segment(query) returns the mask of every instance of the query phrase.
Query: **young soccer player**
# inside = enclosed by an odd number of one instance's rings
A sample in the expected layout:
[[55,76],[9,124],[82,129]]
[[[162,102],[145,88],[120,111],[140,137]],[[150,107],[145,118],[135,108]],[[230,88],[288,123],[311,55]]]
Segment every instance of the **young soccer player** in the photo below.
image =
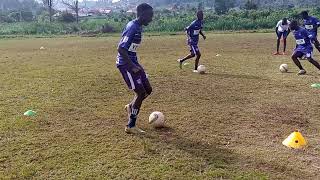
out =
[[199,36],[200,33],[205,41],[206,37],[203,32],[202,30],[203,28],[203,22],[204,16],[203,11],[198,11],[197,14],[197,20],[193,21],[190,26],[186,27],[185,29],[187,36],[188,40],[188,44],[190,47],[190,54],[185,57],[182,59],[178,59],[180,69],[182,69],[182,65],[184,61],[192,58],[196,56],[194,72],[197,72],[198,64],[199,66],[199,61],[201,57],[200,49],[198,48]]
[[277,51],[273,54],[276,55],[280,55],[279,51],[281,38],[283,38],[283,45],[284,43],[283,51],[282,55],[285,55],[286,50],[287,38],[290,32],[289,25],[290,23],[291,22],[286,19],[288,18],[284,18],[278,22],[276,26],[277,42]]
[[152,21],[153,15],[153,9],[149,4],[144,3],[137,6],[137,18],[134,20],[128,23],[123,32],[122,37],[118,46],[117,66],[121,73],[125,81],[129,88],[135,92],[135,96],[130,104],[126,105],[125,107],[128,113],[128,123],[125,129],[125,133],[136,134],[142,134],[146,132],[136,127],[136,123],[137,119],[142,103],[152,92],[152,88],[149,82],[143,67],[139,64],[137,56],[137,50],[141,42],[142,38],[142,26],[146,26]]
[[292,21],[289,26],[291,27],[289,28],[293,31],[293,35],[296,40],[296,47],[292,56],[292,59],[293,61],[297,66],[300,70],[298,73],[298,75],[302,75],[306,74],[306,72],[302,66],[298,58],[303,58],[303,57],[307,58],[307,60],[320,70],[320,66],[318,62],[314,60],[312,56],[313,50],[312,44],[309,35],[308,31],[306,29],[299,27],[298,22],[296,21]]
[[305,29],[309,32],[312,43],[314,44],[316,49],[320,52],[320,44],[317,38],[317,32],[319,25],[320,27],[320,22],[317,18],[310,16],[309,15],[307,11],[303,11],[301,14],[304,21],[304,23],[303,24]]

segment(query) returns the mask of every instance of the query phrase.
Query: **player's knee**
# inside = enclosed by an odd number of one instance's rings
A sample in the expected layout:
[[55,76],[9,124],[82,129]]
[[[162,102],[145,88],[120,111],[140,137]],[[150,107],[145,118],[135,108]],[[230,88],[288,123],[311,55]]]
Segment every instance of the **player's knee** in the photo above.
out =
[[197,57],[201,57],[201,53],[199,51],[197,54]]
[[152,87],[148,87],[150,88],[146,89],[146,96],[152,95],[151,94],[153,90]]
[[146,95],[147,95],[146,90],[142,89],[138,89],[135,91],[138,98],[140,99],[144,99]]
[[315,60],[311,57],[309,57],[306,59],[310,62],[313,62]]
[[296,60],[297,58],[297,56],[296,55],[292,55],[291,58],[292,60]]
[[195,54],[191,53],[193,54],[190,54],[191,58],[195,57]]

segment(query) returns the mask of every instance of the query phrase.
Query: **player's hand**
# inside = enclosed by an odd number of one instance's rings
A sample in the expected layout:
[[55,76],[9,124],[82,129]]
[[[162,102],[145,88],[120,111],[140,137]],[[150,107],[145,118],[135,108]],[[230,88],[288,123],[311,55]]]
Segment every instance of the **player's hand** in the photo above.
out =
[[205,41],[207,37],[204,35],[203,38]]
[[132,65],[131,69],[133,73],[137,73],[142,70],[142,68],[136,65]]

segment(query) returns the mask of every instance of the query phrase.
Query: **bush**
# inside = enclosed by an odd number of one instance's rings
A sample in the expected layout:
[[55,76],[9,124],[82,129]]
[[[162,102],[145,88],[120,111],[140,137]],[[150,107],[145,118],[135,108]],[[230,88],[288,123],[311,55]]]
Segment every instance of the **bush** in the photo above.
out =
[[103,33],[109,33],[116,32],[115,28],[108,24],[106,24],[102,26],[101,31]]
[[13,23],[15,20],[12,18],[4,14],[0,14],[0,22],[3,23]]
[[60,22],[71,23],[76,21],[76,19],[74,15],[70,13],[66,12],[63,12],[58,18],[58,19]]
[[22,11],[21,14],[22,21],[30,22],[34,20],[34,17],[32,12],[28,11]]

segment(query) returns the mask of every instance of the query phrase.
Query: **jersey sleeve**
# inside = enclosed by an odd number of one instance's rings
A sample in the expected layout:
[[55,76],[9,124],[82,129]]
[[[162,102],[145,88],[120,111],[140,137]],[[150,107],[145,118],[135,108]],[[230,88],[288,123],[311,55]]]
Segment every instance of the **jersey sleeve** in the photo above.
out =
[[196,22],[192,22],[186,29],[189,35],[189,31],[190,32],[194,29],[195,23]]
[[279,21],[276,26],[277,27],[279,27],[282,23],[283,22]]
[[118,47],[124,48],[124,49],[128,50],[132,43],[135,35],[136,33],[136,28],[133,26],[130,27],[126,30],[125,31],[123,34],[123,35]]

